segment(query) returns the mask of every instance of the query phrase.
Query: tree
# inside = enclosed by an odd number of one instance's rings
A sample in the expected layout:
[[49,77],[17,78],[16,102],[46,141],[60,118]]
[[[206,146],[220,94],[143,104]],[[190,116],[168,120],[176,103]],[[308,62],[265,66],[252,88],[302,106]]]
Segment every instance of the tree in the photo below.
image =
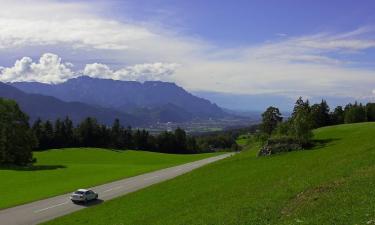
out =
[[324,100],[322,100],[320,104],[315,104],[311,106],[311,114],[313,122],[313,128],[317,128],[329,125],[330,123],[330,117],[329,112],[330,110],[328,105],[326,101]]
[[308,111],[310,114],[310,110],[309,101],[307,98],[306,102],[301,98],[303,97],[299,97],[296,102],[294,106],[294,108],[292,114],[292,118],[294,118],[300,109],[302,109]]
[[98,124],[96,119],[88,117],[84,121],[80,123],[76,130],[77,139],[78,139],[81,146],[86,147],[98,147],[101,142],[100,130],[100,126]]
[[343,106],[337,106],[334,110],[332,114],[331,115],[331,123],[336,125],[338,124],[342,124],[344,123],[345,113],[342,107]]
[[366,108],[360,103],[359,105],[356,101],[354,104],[349,104],[345,106],[345,123],[354,123],[363,122],[367,121]]
[[52,123],[48,120],[44,123],[43,129],[43,133],[42,138],[40,142],[41,144],[40,143],[42,149],[49,149],[54,147],[54,131]]
[[270,136],[277,126],[282,120],[281,114],[278,108],[272,106],[268,108],[267,109],[262,115],[262,128],[263,132],[268,133]]
[[176,146],[175,147],[175,151],[179,153],[186,153],[187,147],[187,141],[186,132],[182,129],[178,127],[175,131],[174,134]]
[[60,119],[57,119],[55,122],[54,130],[53,135],[53,146],[57,148],[61,148],[64,147],[65,143],[65,126],[63,122],[62,123]]
[[313,136],[312,129],[313,122],[309,111],[308,108],[304,107],[299,107],[295,112],[295,114],[292,120],[292,128],[291,132],[294,137],[301,146],[308,146],[310,143]]
[[375,121],[375,103],[367,103],[366,106],[367,121]]
[[277,128],[276,126],[275,132],[274,132],[276,136],[281,137],[289,136],[290,134],[290,132],[292,120],[286,120],[288,121],[278,123]]
[[115,119],[110,132],[110,139],[111,144],[110,145],[114,148],[118,149],[122,149],[125,148],[124,128],[121,125],[119,119]]
[[171,132],[166,131],[161,133],[160,133],[157,138],[157,142],[158,150],[159,152],[170,153],[174,153],[176,149],[175,148],[176,144],[175,143],[175,138],[173,133]]
[[34,134],[38,141],[38,149],[40,149],[40,142],[39,142],[42,138],[44,133],[43,130],[43,126],[42,121],[39,117],[34,123],[32,127],[32,130]]
[[74,127],[73,123],[70,119],[69,117],[66,117],[63,123],[64,123],[65,131],[65,146],[68,147],[73,147],[76,141],[75,142],[74,135]]
[[9,100],[5,100],[0,98],[0,164],[11,164],[24,166],[34,162],[32,154],[32,150],[37,146],[37,141],[35,136],[29,126],[28,120],[28,116],[20,110],[17,104],[13,101]]

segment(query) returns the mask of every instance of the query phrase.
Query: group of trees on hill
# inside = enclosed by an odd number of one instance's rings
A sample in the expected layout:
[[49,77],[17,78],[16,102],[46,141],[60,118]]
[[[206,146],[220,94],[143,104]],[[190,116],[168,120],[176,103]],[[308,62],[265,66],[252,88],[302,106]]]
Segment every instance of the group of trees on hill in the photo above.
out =
[[[262,120],[261,129],[270,143],[276,143],[278,147],[286,148],[283,143],[291,144],[297,148],[302,148],[311,145],[312,133],[312,129],[332,125],[347,123],[353,123],[371,121],[375,121],[375,103],[369,103],[365,105],[356,102],[353,104],[349,103],[345,107],[337,106],[332,112],[326,101],[324,100],[316,104],[310,105],[309,100],[305,101],[300,97],[296,102],[291,116],[284,121],[279,109],[271,106],[262,115]],[[273,146],[267,146],[271,148]]]

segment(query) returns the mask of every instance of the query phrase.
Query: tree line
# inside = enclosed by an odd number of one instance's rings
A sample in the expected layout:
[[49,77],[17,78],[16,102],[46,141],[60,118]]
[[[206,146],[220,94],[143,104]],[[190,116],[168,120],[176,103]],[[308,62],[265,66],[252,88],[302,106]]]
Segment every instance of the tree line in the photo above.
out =
[[35,121],[32,127],[33,134],[35,134],[39,144],[36,150],[44,150],[56,148],[83,147],[91,147],[108,148],[122,150],[128,149],[152,151],[166,153],[189,154],[204,151],[199,149],[195,137],[187,135],[183,129],[179,128],[172,132],[164,131],[157,135],[152,135],[147,131],[138,129],[134,130],[130,127],[125,127],[121,125],[120,120],[116,119],[112,126],[100,125],[95,118],[88,117],[76,126],[73,123],[68,117],[63,120],[59,119],[53,122],[49,121],[43,121],[39,119]]
[[150,134],[146,129],[138,129],[134,130],[130,127],[125,127],[121,125],[120,120],[116,119],[111,127],[109,127],[98,123],[95,118],[88,117],[75,127],[73,123],[67,116],[64,120],[58,119],[54,122],[48,121],[43,121],[39,119],[35,121],[31,128],[39,143],[36,149],[40,151],[56,148],[83,147],[91,147],[108,148],[122,150],[128,149],[154,151],[164,153],[188,154],[208,152],[213,152],[222,149],[235,149],[235,136],[223,133],[197,136],[188,135],[183,129],[178,128],[172,132],[165,131],[155,135]]
[[332,112],[326,101],[323,100],[319,103],[311,105],[309,100],[304,101],[301,96],[295,103],[291,116],[285,120],[284,119],[278,108],[270,106],[262,115],[262,120],[261,129],[263,134],[263,139],[268,141],[267,149],[263,148],[265,154],[270,154],[272,152],[272,148],[279,148],[274,151],[277,151],[285,150],[292,147],[298,149],[311,146],[313,134],[312,129],[331,125],[335,125],[347,123],[354,123],[371,121],[375,121],[375,103],[368,103],[365,105],[355,102],[354,104],[350,103],[343,107],[338,105]]

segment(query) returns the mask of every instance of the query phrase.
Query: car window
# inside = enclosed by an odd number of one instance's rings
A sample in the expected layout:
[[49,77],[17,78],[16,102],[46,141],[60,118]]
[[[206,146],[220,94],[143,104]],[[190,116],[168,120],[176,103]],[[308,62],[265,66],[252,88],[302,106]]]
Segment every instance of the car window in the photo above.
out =
[[81,191],[78,191],[74,192],[74,194],[83,194],[85,193]]

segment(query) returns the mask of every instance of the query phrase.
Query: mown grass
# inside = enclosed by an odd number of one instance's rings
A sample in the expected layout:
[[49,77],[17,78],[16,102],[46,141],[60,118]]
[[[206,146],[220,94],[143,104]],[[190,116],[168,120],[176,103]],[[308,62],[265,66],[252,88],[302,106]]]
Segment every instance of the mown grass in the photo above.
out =
[[375,224],[375,123],[364,123],[360,124],[344,125],[323,128],[315,131],[315,136],[321,145],[311,150],[292,152],[268,157],[256,158],[256,147],[232,157],[203,167],[180,177],[104,203],[46,223],[47,225],[78,224],[104,225],[147,224],[173,225],[180,224],[284,224],[344,225],[355,224]]
[[90,148],[79,148],[75,149],[70,149],[52,150],[33,153],[37,160],[37,164],[31,168],[0,168],[0,208],[4,208],[72,191],[78,188],[88,187],[156,170],[204,158],[215,155],[213,154],[178,155],[136,151],[118,151]]

